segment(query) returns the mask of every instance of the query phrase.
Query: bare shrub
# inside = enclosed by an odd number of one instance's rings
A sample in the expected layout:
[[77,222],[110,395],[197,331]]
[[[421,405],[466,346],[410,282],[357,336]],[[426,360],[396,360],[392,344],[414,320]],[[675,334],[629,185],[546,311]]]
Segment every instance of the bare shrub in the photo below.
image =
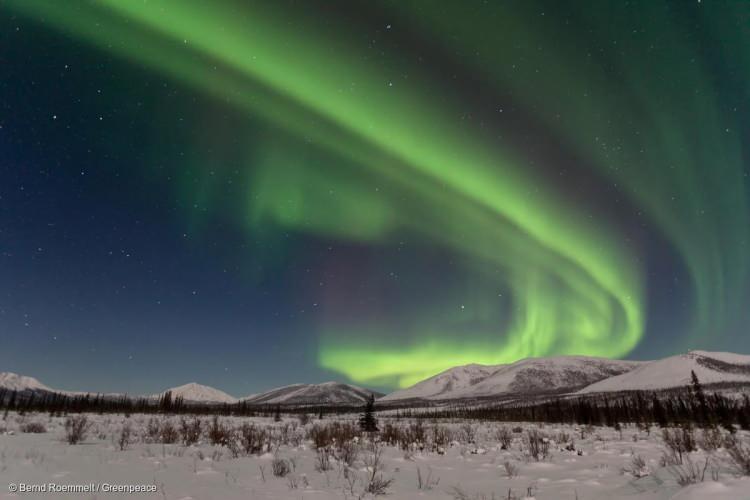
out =
[[394,446],[399,445],[403,441],[401,428],[390,423],[386,423],[382,429],[380,433],[380,437],[381,441],[389,445]]
[[[343,467],[343,477],[346,483],[346,486],[344,494],[346,499],[347,492],[353,497],[357,497],[355,491],[355,487],[360,480],[356,472],[352,469],[348,467]],[[361,494],[359,497],[361,498]]]
[[19,429],[23,433],[46,433],[46,429],[44,425],[40,423],[36,422],[30,422],[21,425]]
[[276,477],[286,477],[291,471],[291,467],[290,462],[284,459],[276,457],[272,461],[271,465],[273,474]]
[[291,432],[289,433],[288,438],[288,445],[294,447],[298,447],[301,445],[304,438],[304,427],[300,427],[299,432],[296,428]]
[[428,467],[428,472],[427,476],[423,478],[420,467],[417,467],[417,485],[419,490],[431,490],[439,484],[440,478],[432,478],[432,469]]
[[[275,430],[274,440],[276,443],[288,445],[290,441],[290,437],[292,433],[292,425],[288,422],[276,427]],[[296,428],[296,421],[294,425]]]
[[147,423],[145,434],[146,441],[151,442],[158,442],[161,431],[160,421],[154,417],[150,417]]
[[501,445],[501,449],[505,450],[509,450],[511,446],[513,437],[510,431],[505,425],[497,429],[496,436],[498,440]]
[[703,465],[693,462],[688,456],[682,465],[674,465],[669,468],[670,472],[674,475],[677,482],[680,486],[685,486],[699,482],[703,482],[705,477],[705,471],[707,470],[709,462],[709,458],[706,458]]
[[330,447],[337,443],[341,443],[352,440],[360,435],[360,431],[356,426],[348,422],[342,422],[334,421],[327,424],[314,424],[307,432],[307,438],[313,441],[313,446],[317,449]]
[[681,465],[683,462],[683,455],[696,450],[696,445],[692,428],[684,427],[683,428],[670,431],[669,429],[664,429],[662,435],[664,443],[671,454],[670,458],[674,458],[677,465]]
[[385,479],[381,474],[379,475],[370,477],[370,480],[366,488],[366,491],[371,494],[376,496],[379,495],[387,495],[387,490],[393,482],[393,478]]
[[202,428],[202,423],[200,419],[196,417],[191,421],[189,421],[183,417],[180,423],[180,434],[183,445],[188,446],[192,445],[198,442],[201,436]]
[[567,432],[561,431],[555,435],[554,439],[557,444],[565,444],[571,441],[571,437]]
[[360,437],[361,433],[359,427],[349,422],[339,422],[333,421],[329,426],[331,430],[331,433],[336,442],[352,441],[356,437]]
[[623,468],[623,472],[631,475],[636,478],[640,478],[645,477],[651,474],[651,472],[644,459],[639,455],[632,455],[630,463],[627,467]]
[[506,474],[508,478],[512,478],[518,476],[519,470],[519,468],[515,465],[509,461],[505,461],[504,463],[504,467]]
[[745,476],[750,476],[750,448],[743,445],[740,442],[736,437],[732,436],[727,439],[725,445],[728,454],[730,458],[730,463],[737,474]]
[[330,462],[330,457],[328,449],[324,448],[318,449],[316,454],[315,469],[316,471],[321,472],[327,471],[332,469],[332,466]]
[[256,426],[247,423],[243,423],[239,431],[239,436],[240,442],[244,451],[247,455],[259,454],[263,452],[267,438],[267,434],[265,430],[257,428]]
[[426,432],[422,423],[419,419],[418,421],[410,424],[406,431],[405,435],[402,439],[401,446],[402,449],[413,448],[423,450],[426,442]]
[[432,426],[431,446],[433,451],[441,454],[445,453],[445,449],[451,441],[451,430],[447,427],[436,424]]
[[242,454],[242,449],[241,442],[239,436],[239,431],[236,429],[232,429],[227,431],[227,436],[224,445],[230,453],[233,458],[237,458]]
[[122,451],[126,450],[130,443],[131,439],[132,432],[132,428],[130,422],[126,422],[123,426],[121,430],[120,435],[118,439],[118,446],[121,452]]
[[305,426],[309,423],[310,419],[310,416],[306,413],[300,413],[298,417],[299,423],[300,425]]
[[476,429],[474,425],[470,423],[466,423],[461,426],[461,430],[466,443],[475,443],[476,435]]
[[174,425],[171,420],[166,420],[162,422],[160,429],[159,437],[160,443],[167,444],[172,444],[177,442],[179,438],[179,434],[177,429]]
[[346,464],[347,466],[352,467],[357,459],[359,454],[359,446],[352,440],[348,440],[350,441],[345,441],[340,444],[336,451],[336,459]]
[[84,440],[92,425],[89,421],[86,415],[76,415],[78,416],[67,417],[64,424],[66,441],[72,445],[76,444]]
[[702,449],[708,453],[712,453],[723,445],[724,438],[721,432],[718,428],[708,428],[703,430],[697,440],[697,445]]
[[298,482],[298,478],[293,474],[289,474],[287,477],[287,482],[290,489],[298,489],[299,486]]
[[224,423],[219,420],[218,416],[214,416],[208,431],[209,442],[214,445],[227,445],[230,439],[230,430]]
[[313,442],[313,446],[317,449],[327,448],[333,444],[333,438],[330,433],[327,425],[322,425],[314,424],[308,432],[308,438]]
[[685,450],[689,452],[697,451],[697,447],[693,428],[689,425],[686,425],[681,428],[682,440]]
[[535,429],[531,429],[527,430],[526,443],[529,455],[536,461],[545,460],[549,455],[549,440],[545,437],[543,433]]
[[569,443],[565,445],[563,449],[564,451],[575,452],[580,456],[582,455],[582,450],[580,450],[576,449],[575,440],[571,439]]
[[383,446],[376,442],[371,444],[368,455],[365,457],[364,462],[368,470],[367,483],[365,491],[373,495],[383,495],[387,494],[387,490],[393,482],[393,478],[387,479],[384,478],[382,472],[383,467],[382,458]]
[[586,435],[590,435],[594,432],[594,428],[591,424],[586,426],[582,426],[580,429],[580,439],[582,440],[586,439]]
[[663,451],[659,461],[660,466],[663,467],[678,465],[682,463],[680,458],[677,453],[672,450],[668,449],[668,450]]

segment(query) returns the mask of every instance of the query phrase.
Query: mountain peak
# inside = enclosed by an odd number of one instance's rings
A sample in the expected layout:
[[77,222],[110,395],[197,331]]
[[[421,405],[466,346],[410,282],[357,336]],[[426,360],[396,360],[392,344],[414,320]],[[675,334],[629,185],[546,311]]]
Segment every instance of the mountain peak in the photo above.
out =
[[159,398],[169,390],[173,397],[182,397],[185,401],[200,402],[223,403],[236,403],[238,399],[218,389],[193,382],[192,382],[166,390],[154,396]]
[[0,387],[11,390],[16,390],[20,391],[25,390],[40,390],[53,392],[53,390],[35,378],[10,372],[0,372]]

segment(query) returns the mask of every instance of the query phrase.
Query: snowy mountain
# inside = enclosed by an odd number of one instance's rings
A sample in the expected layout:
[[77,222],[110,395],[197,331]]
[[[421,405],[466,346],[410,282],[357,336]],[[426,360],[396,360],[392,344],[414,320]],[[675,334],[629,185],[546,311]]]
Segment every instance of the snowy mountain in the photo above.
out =
[[[68,391],[51,388],[42,383],[37,379],[33,377],[21,375],[10,372],[0,372],[0,388],[12,391],[15,390],[21,393],[34,393],[53,392],[70,396],[76,396],[88,394],[83,392]],[[93,396],[97,393],[91,393]]]
[[509,395],[524,395],[563,392],[571,392],[607,378],[625,373],[642,365],[642,362],[578,356],[560,356],[545,358],[529,358],[510,364],[493,366],[469,365],[453,368],[404,390],[397,391],[381,399],[381,401],[393,401],[414,398],[421,398],[434,400],[485,397]]
[[[73,396],[82,396],[88,394],[93,396],[98,395],[106,397],[122,397],[123,394],[114,393],[102,394],[78,391],[65,391],[52,388],[43,384],[33,377],[25,376],[9,372],[0,372],[0,388],[11,390],[34,392],[53,392]],[[237,399],[217,389],[210,387],[194,383],[191,383],[170,389],[173,398],[179,396],[183,397],[184,401],[203,402],[234,403]],[[157,399],[163,395],[165,391],[148,397]]]
[[453,391],[453,397],[477,397],[504,394],[535,394],[557,392],[566,392],[579,389],[601,380],[628,372],[641,365],[642,362],[578,356],[560,356],[544,358],[529,358],[501,367],[486,379],[467,390]]
[[[362,405],[372,393],[384,403],[412,400],[442,400],[569,393],[585,394],[631,390],[654,390],[688,386],[690,382],[690,371],[694,371],[703,385],[728,382],[750,383],[750,355],[719,352],[692,351],[687,353],[653,361],[642,362],[578,356],[564,356],[525,359],[511,364],[493,366],[474,364],[454,367],[409,387],[382,397],[380,393],[352,385],[335,382],[316,384],[295,384],[248,396],[240,400],[251,404],[288,405]],[[186,402],[207,403],[237,403],[238,399],[220,390],[194,382],[170,389],[173,397],[182,397]],[[0,372],[0,388],[28,393],[43,392],[55,392],[71,395],[83,395],[88,393],[56,390],[45,385],[35,378],[8,372]],[[155,399],[164,395],[165,391],[149,397]],[[103,394],[104,397],[122,397],[118,394]]]
[[[190,402],[209,403],[236,403],[238,399],[222,391],[209,386],[193,383],[190,383],[169,389],[173,399],[177,397],[182,397],[184,401]],[[164,395],[167,391],[151,396],[154,398],[158,398]]]
[[17,374],[10,372],[0,372],[0,388],[4,388],[8,390],[13,390],[22,391],[27,390],[34,391],[38,390],[43,391],[48,391],[52,392],[53,390],[32,377]]
[[270,390],[250,397],[244,401],[254,404],[274,404],[293,405],[316,404],[363,404],[373,393],[377,399],[381,394],[370,390],[347,384],[335,382],[327,382],[319,384],[295,384]]
[[450,397],[451,392],[467,390],[484,380],[505,365],[490,365],[470,364],[451,368],[447,370],[407,388],[393,392],[379,399],[382,402],[416,398],[429,399],[439,399],[445,397]]
[[[258,394],[254,394],[241,399],[249,403],[291,405],[300,404],[323,404],[358,405],[364,403],[372,393],[378,398],[382,394],[355,386],[336,382],[327,382],[320,384],[297,384],[274,389]],[[173,398],[181,397],[185,402],[202,403],[235,403],[240,400],[218,389],[196,383],[189,383],[145,397],[154,401],[160,398],[169,390]],[[8,372],[0,372],[0,388],[30,392],[55,392],[72,396],[88,394],[83,392],[62,391],[48,387],[32,377],[24,376]],[[121,397],[123,394],[103,394],[104,397]],[[93,395],[97,393],[88,393]]]
[[690,384],[690,372],[694,370],[702,385],[723,382],[750,382],[750,356],[719,352],[691,351],[686,354],[674,356],[644,364],[626,373],[597,382],[579,391],[581,393],[607,392],[629,390],[650,390],[684,386]]

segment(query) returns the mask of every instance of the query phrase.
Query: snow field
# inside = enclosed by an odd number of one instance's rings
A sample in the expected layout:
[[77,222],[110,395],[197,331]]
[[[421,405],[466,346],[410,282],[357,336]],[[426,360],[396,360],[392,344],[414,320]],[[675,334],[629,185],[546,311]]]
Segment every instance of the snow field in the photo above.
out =
[[[455,421],[399,420],[381,417],[379,442],[357,434],[356,415],[314,418],[303,424],[294,416],[281,419],[220,417],[212,431],[212,416],[186,416],[185,434],[195,443],[184,445],[181,417],[156,415],[87,415],[86,435],[79,444],[71,445],[66,442],[65,416],[9,414],[0,424],[0,499],[119,499],[130,498],[184,500],[195,499],[347,499],[374,498],[378,492],[390,499],[430,499],[471,500],[525,498],[565,500],[626,499],[750,499],[750,479],[740,474],[723,445],[723,435],[702,436],[700,429],[695,431],[696,441],[706,449],[685,453],[682,464],[670,465],[661,429],[624,426],[620,432],[611,428],[565,425]],[[50,484],[106,483],[156,486],[156,493],[10,493],[8,484]],[[238,439],[243,423],[247,440],[213,445],[213,440]],[[697,483],[681,485],[678,480],[697,470]],[[188,433],[196,417],[201,421],[198,435]],[[740,430],[737,439],[750,446],[750,436]],[[122,444],[123,428],[131,429],[126,443]],[[244,444],[258,448],[246,454]]]

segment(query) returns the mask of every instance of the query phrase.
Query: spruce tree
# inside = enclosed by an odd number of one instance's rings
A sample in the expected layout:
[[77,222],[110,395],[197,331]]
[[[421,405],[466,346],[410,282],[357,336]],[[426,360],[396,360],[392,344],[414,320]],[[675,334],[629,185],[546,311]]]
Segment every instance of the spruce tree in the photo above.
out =
[[657,395],[654,392],[652,403],[652,408],[653,418],[657,425],[662,428],[666,427],[668,424],[666,414],[663,406]]
[[363,414],[361,414],[359,421],[359,425],[362,431],[370,433],[378,431],[377,420],[374,415],[374,396],[375,395],[371,394],[366,403]]
[[17,391],[14,389],[7,404],[6,405],[3,420],[6,420],[8,416],[9,411],[14,409],[15,407],[16,400],[17,396]]
[[743,399],[743,405],[737,404],[737,420],[739,425],[741,429],[746,430],[750,430],[750,399],[746,393]]
[[169,413],[172,408],[172,394],[170,390],[168,390],[163,395],[159,404],[160,410],[163,413]]
[[280,405],[277,405],[275,409],[274,416],[274,422],[280,422],[281,420],[281,418]]
[[694,370],[691,370],[691,383],[694,396],[697,401],[699,410],[698,420],[703,427],[710,425],[709,424],[709,415],[707,402],[702,387]]

